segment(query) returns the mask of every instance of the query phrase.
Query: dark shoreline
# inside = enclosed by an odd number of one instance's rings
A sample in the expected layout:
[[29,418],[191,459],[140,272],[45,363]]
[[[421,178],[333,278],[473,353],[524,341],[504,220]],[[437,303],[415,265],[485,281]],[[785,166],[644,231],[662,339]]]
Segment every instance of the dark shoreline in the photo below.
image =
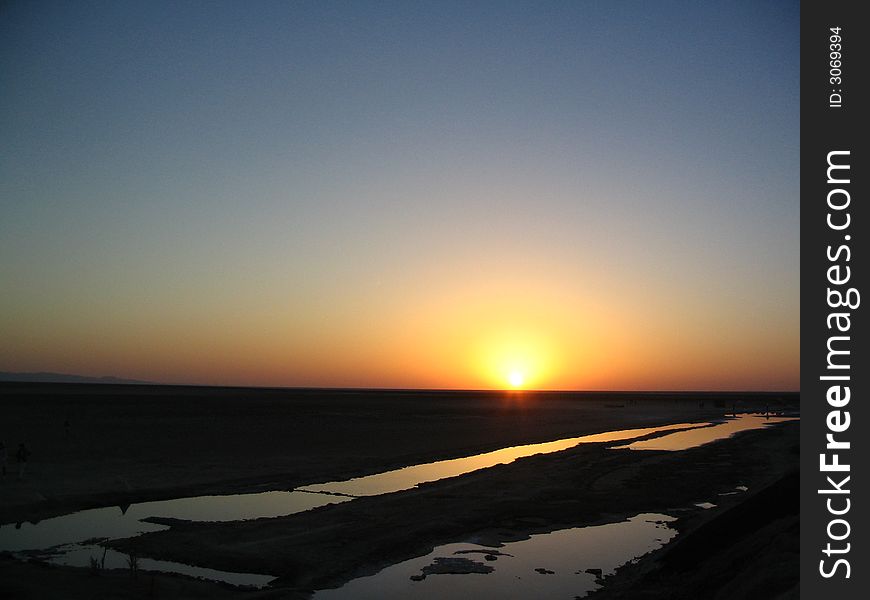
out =
[[743,502],[793,468],[799,423],[787,423],[768,431],[752,431],[684,452],[657,452],[609,451],[604,444],[594,444],[550,455],[538,455],[459,477],[380,497],[370,497],[285,517],[226,524],[182,524],[167,531],[148,534],[112,545],[119,549],[183,562],[193,556],[215,569],[238,569],[279,575],[278,585],[297,592],[337,586],[354,577],[371,574],[389,564],[429,553],[435,546],[475,535],[518,537],[560,529],[622,520],[639,512],[662,512],[682,508],[743,483],[750,487],[750,494],[724,498],[712,514]]
[[801,392],[792,390],[757,391],[753,390],[667,390],[645,391],[623,390],[500,390],[433,388],[380,388],[237,386],[135,382],[40,382],[0,380],[0,399],[6,394],[42,395],[52,393],[76,395],[88,394],[95,395],[179,396],[192,395],[237,396],[242,392],[255,395],[276,394],[286,398],[294,396],[394,397],[405,397],[418,399],[439,398],[458,395],[477,398],[528,395],[578,400],[589,399],[623,400],[628,399],[681,399],[703,397],[713,399],[746,399],[752,401],[777,398],[793,401],[799,398]]
[[[32,477],[17,489],[57,490],[54,494],[40,492],[41,501],[2,503],[0,511],[6,522],[41,518],[78,508],[197,494],[287,489],[303,483],[333,480],[518,444],[538,442],[613,429],[713,419],[730,410],[799,409],[798,396],[700,394],[625,396],[626,404],[614,406],[614,395],[603,397],[523,393],[359,392],[348,394],[270,390],[185,389],[183,394],[161,394],[153,387],[130,394],[92,390],[30,389],[1,396],[30,424],[53,419],[50,433],[37,439],[55,462],[35,462]],[[685,452],[611,451],[598,444],[525,459],[414,489],[279,518],[227,524],[178,524],[170,530],[112,544],[157,558],[196,561],[220,570],[262,572],[279,575],[278,588],[259,592],[220,589],[242,597],[301,597],[314,588],[330,587],[474,532],[522,536],[567,527],[619,520],[635,514],[683,506],[738,483],[750,485],[750,494],[726,498],[721,509],[745,501],[796,465],[797,422],[762,431],[753,431]],[[28,579],[34,566],[0,560],[0,591]],[[64,440],[59,424],[65,405],[79,408],[72,427],[76,440]],[[103,476],[112,470],[133,473],[134,489],[118,490],[115,478]],[[214,444],[228,432],[241,438],[227,448]],[[80,474],[78,495],[67,488],[69,472]],[[87,598],[88,578],[84,572],[77,592]],[[111,461],[99,461],[108,446],[117,449]],[[152,431],[164,431],[163,438],[149,438]],[[64,568],[60,578],[77,579]],[[171,575],[159,575],[157,580],[176,581]],[[695,528],[690,518],[678,527]],[[197,582],[203,590],[218,584]]]
[[[508,446],[540,442],[614,429],[660,425],[678,421],[715,418],[734,406],[740,410],[799,406],[798,394],[675,393],[485,392],[335,390],[297,390],[258,388],[219,388],[93,384],[36,384],[0,383],[0,438],[12,451],[23,436],[33,453],[26,482],[8,481],[0,500],[0,523],[37,520],[75,510],[195,495],[289,489],[301,485],[350,478],[414,464],[459,457]],[[70,420],[69,434],[65,431],[64,420]]]

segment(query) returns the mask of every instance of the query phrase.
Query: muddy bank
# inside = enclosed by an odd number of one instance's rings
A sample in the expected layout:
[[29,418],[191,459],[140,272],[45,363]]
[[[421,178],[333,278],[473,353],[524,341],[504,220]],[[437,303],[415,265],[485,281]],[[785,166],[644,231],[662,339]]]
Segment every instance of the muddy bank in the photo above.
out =
[[256,389],[173,386],[1,383],[0,402],[4,417],[0,424],[0,439],[12,448],[25,439],[33,454],[23,483],[10,474],[0,482],[0,523],[31,521],[80,509],[189,496],[281,489],[369,474],[412,464],[473,454],[506,446],[545,441],[601,431],[715,417],[735,403],[739,408],[797,406],[795,395],[514,393]]
[[[799,423],[787,423],[770,430],[745,432],[734,438],[681,452],[609,450],[603,445],[582,446],[553,455],[530,457],[446,481],[423,485],[417,489],[330,506],[287,517],[221,524],[178,524],[169,531],[153,533],[114,544],[118,549],[181,562],[194,560],[212,568],[267,573],[279,577],[276,586],[295,593],[338,586],[352,578],[373,573],[386,565],[431,552],[434,546],[475,536],[493,539],[519,539],[531,533],[621,520],[639,512],[662,512],[680,516],[702,512],[692,504],[713,499],[720,506],[708,512],[712,515],[743,502],[796,466]],[[718,496],[740,484],[751,489],[746,495]],[[692,520],[686,520],[685,533],[697,526]]]
[[638,564],[625,566],[607,580],[605,587],[590,596],[590,600],[613,600],[627,597],[648,600],[674,600],[754,598],[783,599],[799,598],[799,472],[792,471],[734,507],[708,515],[703,513],[687,519],[678,527],[684,531],[675,542],[655,552]]
[[0,552],[0,598],[20,600],[92,600],[96,598],[104,599],[133,600],[161,598],[260,600],[280,599],[285,600],[303,599],[305,595],[295,595],[282,590],[246,591],[226,585],[179,576],[141,572],[134,578],[128,570],[105,570],[96,574],[88,570],[62,567],[36,562],[24,563]]

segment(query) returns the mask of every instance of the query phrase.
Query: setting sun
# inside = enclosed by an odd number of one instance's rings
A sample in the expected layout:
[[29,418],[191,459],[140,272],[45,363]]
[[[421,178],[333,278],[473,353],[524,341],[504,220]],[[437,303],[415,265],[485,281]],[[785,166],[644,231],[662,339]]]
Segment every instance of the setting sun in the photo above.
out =
[[517,388],[522,387],[525,378],[523,373],[518,371],[512,371],[508,377],[508,381],[511,387]]
[[[79,16],[79,3],[64,3],[49,20],[32,1],[0,16],[0,75],[17,93],[0,95],[1,130],[4,147],[0,193],[0,279],[0,374],[56,372],[175,384],[386,389],[595,390],[799,389],[800,337],[799,71],[797,27],[771,20],[777,35],[756,35],[756,12],[779,16],[782,6],[743,8],[748,43],[725,44],[719,11],[701,3],[684,3],[697,12],[697,37],[710,25],[721,43],[694,46],[697,85],[687,93],[669,45],[691,43],[658,12],[641,27],[605,3],[555,3],[527,24],[528,7],[493,11],[425,3],[343,10],[318,3],[264,3],[263,14],[216,2],[203,23],[195,5],[177,12],[166,32],[159,3],[138,3],[134,18],[116,2],[96,20]],[[159,30],[181,61],[160,77],[164,60],[120,35],[131,26]],[[618,57],[596,44],[602,22],[628,28]],[[136,76],[108,77],[93,65],[118,53]],[[607,57],[620,59],[612,89],[595,86]],[[737,89],[764,89],[763,100],[735,95]],[[45,90],[75,90],[89,96],[71,98]],[[753,44],[785,43],[769,54]],[[345,36],[345,18],[362,24]],[[216,36],[188,34],[214,25]],[[54,150],[41,154],[49,130]],[[329,82],[348,82],[337,95]],[[73,161],[66,148],[83,148]]]
[[[476,346],[476,361],[481,374],[481,380],[486,382],[485,387],[493,389],[545,389],[552,386],[560,370],[560,362],[561,346],[546,323],[540,322],[519,326],[505,326],[498,324],[490,328],[485,327]],[[513,313],[520,314],[520,310]]]

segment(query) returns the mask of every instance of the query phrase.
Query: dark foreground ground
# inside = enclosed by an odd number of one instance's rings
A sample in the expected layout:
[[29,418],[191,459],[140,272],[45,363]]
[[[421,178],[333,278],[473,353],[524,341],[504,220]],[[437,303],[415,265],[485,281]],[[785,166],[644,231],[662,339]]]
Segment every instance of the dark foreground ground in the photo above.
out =
[[[354,577],[431,550],[436,545],[480,534],[506,540],[559,528],[616,520],[635,514],[688,506],[739,484],[750,486],[748,494],[726,497],[719,508],[681,518],[679,540],[614,578],[604,589],[622,590],[619,597],[666,598],[694,577],[699,588],[692,597],[716,598],[719,589],[731,592],[722,598],[774,598],[796,588],[797,521],[787,503],[795,494],[762,491],[770,485],[787,486],[798,461],[796,422],[680,453],[613,451],[594,445],[526,459],[403,492],[331,506],[287,517],[226,524],[180,524],[167,531],[117,543],[124,550],[227,570],[267,573],[279,577],[275,589],[251,593],[179,577],[105,572],[96,577],[84,570],[50,567],[0,557],[0,598],[303,597],[313,589],[336,586]],[[3,416],[0,437],[11,449],[23,437],[35,452],[24,483],[7,475],[0,488],[0,522],[31,520],[80,508],[196,494],[283,489],[507,446],[615,429],[712,418],[729,410],[777,408],[798,402],[795,396],[767,395],[539,394],[303,391],[176,387],[8,384],[0,387]],[[770,560],[777,575],[754,581],[741,569],[742,561]],[[740,509],[759,515],[778,528],[760,536],[758,524],[741,516]],[[726,574],[711,584],[704,571]]]
[[679,526],[685,534],[637,564],[624,566],[591,600],[608,600],[622,598],[688,600],[699,599],[762,598],[768,600],[799,599],[799,472],[793,470],[739,504],[710,514],[700,514],[684,520]]

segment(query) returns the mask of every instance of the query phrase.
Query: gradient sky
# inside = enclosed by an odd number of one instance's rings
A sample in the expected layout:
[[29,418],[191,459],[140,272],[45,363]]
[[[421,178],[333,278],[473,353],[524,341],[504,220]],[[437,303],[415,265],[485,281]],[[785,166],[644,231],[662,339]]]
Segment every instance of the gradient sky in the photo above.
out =
[[0,370],[64,372],[207,384],[466,388],[503,387],[510,372],[522,371],[527,387],[558,389],[799,389],[799,7],[797,2],[438,2],[6,2],[0,14]]

